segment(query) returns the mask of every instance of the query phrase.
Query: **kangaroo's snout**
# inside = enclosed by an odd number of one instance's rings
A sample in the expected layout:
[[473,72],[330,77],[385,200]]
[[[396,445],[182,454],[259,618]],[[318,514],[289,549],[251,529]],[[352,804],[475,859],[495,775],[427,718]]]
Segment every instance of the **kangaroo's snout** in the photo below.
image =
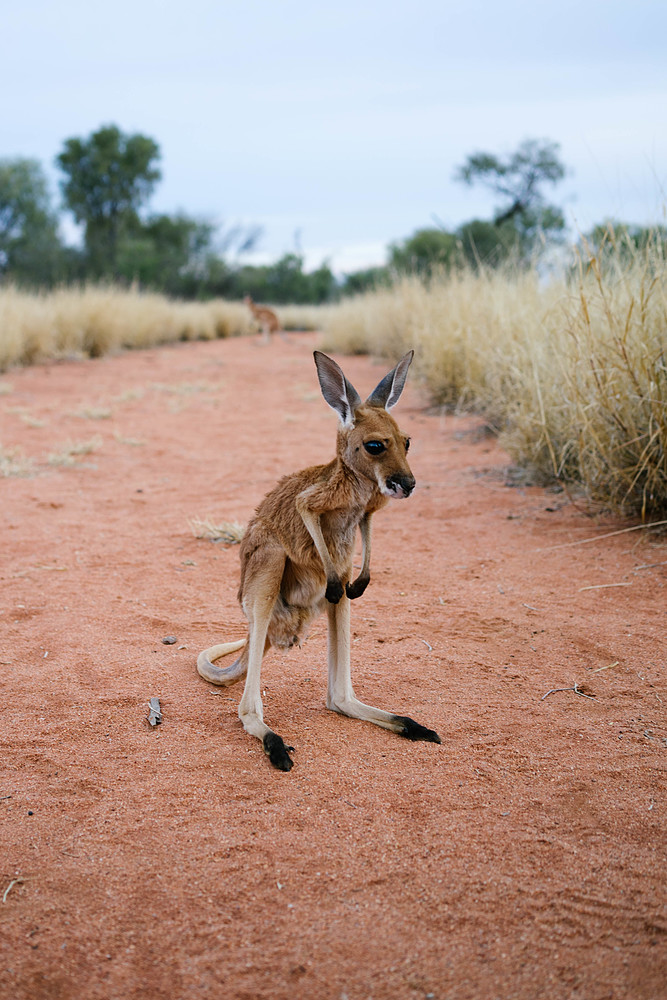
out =
[[409,497],[415,487],[416,483],[414,476],[410,475],[395,474],[387,478],[386,482],[387,490],[394,496],[398,498],[405,498]]

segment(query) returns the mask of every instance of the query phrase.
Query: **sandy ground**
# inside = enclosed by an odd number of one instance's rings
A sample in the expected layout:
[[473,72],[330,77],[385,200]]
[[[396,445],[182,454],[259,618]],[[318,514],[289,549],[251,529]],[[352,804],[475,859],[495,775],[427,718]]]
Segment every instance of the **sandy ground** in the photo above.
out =
[[[534,998],[667,998],[665,619],[667,540],[643,530],[600,538],[628,525],[587,515],[561,494],[507,485],[508,458],[472,419],[429,414],[413,383],[393,413],[413,441],[410,458],[419,486],[409,501],[393,503],[376,517],[371,586],[353,606],[353,677],[358,696],[436,728],[443,745],[417,744],[325,710],[325,621],[320,619],[303,649],[266,657],[263,678],[265,718],[296,749],[291,773],[276,772],[235,715],[241,688],[213,689],[194,670],[200,648],[245,634],[237,599],[238,549],[194,538],[190,517],[245,521],[280,474],[332,457],[337,419],[320,397],[311,353],[315,335],[296,335],[264,348],[249,339],[181,345],[95,360],[38,366],[2,376],[0,441],[34,460],[33,476],[1,479],[0,994],[3,1000],[181,998],[380,1000]],[[360,392],[368,393],[387,369],[364,358],[338,359]],[[147,723],[149,697],[159,696],[165,718],[154,730]],[[60,464],[68,446],[93,440],[96,447]]]

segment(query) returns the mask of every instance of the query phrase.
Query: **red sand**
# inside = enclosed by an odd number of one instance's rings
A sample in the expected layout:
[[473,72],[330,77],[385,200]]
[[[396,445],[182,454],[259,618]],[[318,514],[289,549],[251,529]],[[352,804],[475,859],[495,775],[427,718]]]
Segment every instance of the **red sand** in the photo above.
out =
[[[394,413],[413,441],[410,459],[419,486],[410,501],[393,503],[376,517],[371,586],[353,606],[353,677],[358,696],[436,728],[443,745],[409,743],[378,728],[325,711],[325,620],[300,652],[268,655],[263,672],[265,718],[296,749],[291,773],[276,772],[235,716],[241,688],[215,689],[197,676],[194,659],[201,648],[245,633],[236,598],[239,550],[196,539],[188,527],[192,516],[245,521],[280,474],[332,457],[337,419],[320,397],[311,353],[316,337],[296,335],[263,348],[248,339],[167,347],[98,360],[38,366],[2,376],[14,389],[0,398],[1,444],[20,446],[39,466],[34,477],[2,479],[0,886],[0,995],[4,1000],[178,998],[383,1000],[409,998],[568,998],[658,1000],[667,996],[665,595],[667,542],[644,530],[571,546],[625,526],[610,519],[591,519],[560,494],[504,485],[507,457],[472,419],[428,415],[413,381]],[[360,392],[369,393],[386,369],[364,358],[338,359]],[[102,445],[70,468],[47,465],[48,453],[98,434]],[[159,696],[165,719],[155,730],[146,721],[149,697]],[[107,420],[74,416],[83,407],[108,407]]]

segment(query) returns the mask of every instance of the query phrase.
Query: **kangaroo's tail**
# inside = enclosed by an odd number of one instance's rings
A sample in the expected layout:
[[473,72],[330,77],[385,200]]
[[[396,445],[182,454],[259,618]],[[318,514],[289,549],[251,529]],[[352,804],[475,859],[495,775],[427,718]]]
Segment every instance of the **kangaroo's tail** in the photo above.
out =
[[202,677],[213,684],[224,686],[231,684],[244,677],[247,671],[247,666],[243,654],[227,668],[221,668],[214,665],[214,661],[223,656],[238,650],[246,645],[246,639],[216,645],[200,653],[197,660],[197,670]]

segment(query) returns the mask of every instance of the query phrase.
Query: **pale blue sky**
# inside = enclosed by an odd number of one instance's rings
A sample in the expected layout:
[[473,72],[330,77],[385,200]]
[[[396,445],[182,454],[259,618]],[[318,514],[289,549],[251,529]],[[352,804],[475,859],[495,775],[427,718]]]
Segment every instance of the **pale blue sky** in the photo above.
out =
[[259,223],[265,230],[259,250],[271,259],[292,248],[297,229],[310,266],[328,257],[337,269],[351,269],[382,261],[386,244],[432,222],[433,212],[450,228],[473,216],[488,217],[493,207],[492,197],[452,182],[453,169],[475,150],[509,152],[525,137],[556,140],[571,174],[552,194],[574,226],[584,230],[608,216],[639,222],[663,221],[667,192],[667,4],[662,0],[552,2],[413,0],[409,3],[345,0],[326,6],[303,0],[180,3],[119,0],[105,6],[85,0],[1,0],[0,157],[29,156],[42,160],[56,186],[55,156],[68,136],[84,136],[107,122],[152,136],[161,145],[163,178],[150,204],[155,211],[184,211],[227,223]]

